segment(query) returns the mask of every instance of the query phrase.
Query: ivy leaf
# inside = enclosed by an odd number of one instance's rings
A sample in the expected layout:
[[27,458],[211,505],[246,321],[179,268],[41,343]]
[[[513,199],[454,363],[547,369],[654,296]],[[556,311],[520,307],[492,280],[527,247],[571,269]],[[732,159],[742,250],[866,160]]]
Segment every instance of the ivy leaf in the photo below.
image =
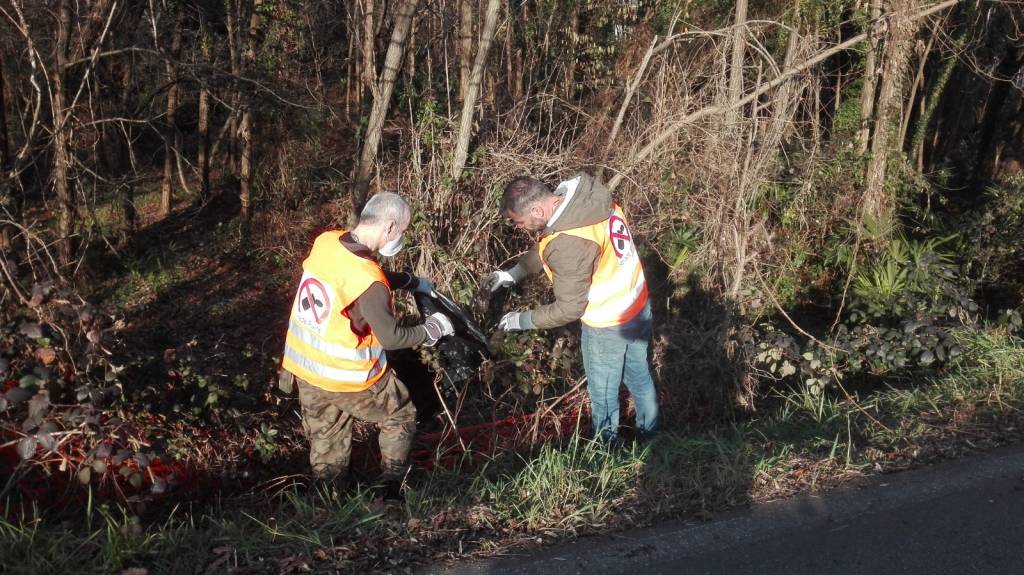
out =
[[41,431],[36,434],[37,442],[47,451],[53,452],[56,448],[56,440],[49,432]]
[[796,367],[792,365],[789,361],[784,361],[781,368],[780,373],[783,377],[787,377],[796,373]]
[[38,339],[43,337],[43,333],[40,324],[33,322],[24,322],[19,327],[19,333],[31,339]]
[[89,323],[93,318],[93,313],[91,309],[87,306],[83,306],[79,312],[79,320],[83,323]]
[[37,283],[33,288],[31,298],[27,305],[31,308],[36,307],[43,303],[44,299],[44,295],[42,289]]
[[15,387],[6,392],[4,397],[12,404],[18,404],[28,400],[34,395],[31,391],[23,387]]
[[29,419],[37,420],[41,421],[48,411],[50,407],[50,402],[48,394],[44,391],[39,393],[38,393],[29,401],[28,412]]
[[37,440],[35,436],[28,436],[19,441],[17,445],[17,452],[21,459],[26,460],[32,457],[36,449],[37,444]]
[[165,492],[167,488],[167,481],[160,477],[155,477],[153,483],[151,487],[151,492],[154,494],[160,494]]
[[129,482],[134,488],[138,489],[142,487],[143,483],[143,478],[142,474],[136,472],[132,474],[129,478]]
[[111,462],[115,465],[120,465],[127,459],[131,457],[131,453],[129,450],[122,448],[112,457]]

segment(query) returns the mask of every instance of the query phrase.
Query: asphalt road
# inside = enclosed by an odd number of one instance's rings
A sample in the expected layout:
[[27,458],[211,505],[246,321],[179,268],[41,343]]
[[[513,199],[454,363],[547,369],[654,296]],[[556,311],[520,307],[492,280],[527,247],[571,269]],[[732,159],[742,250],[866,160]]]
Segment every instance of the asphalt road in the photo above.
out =
[[802,496],[735,512],[706,523],[676,523],[605,537],[591,538],[523,556],[429,568],[423,572],[451,575],[518,574],[687,574],[829,575],[860,574],[1001,574],[1024,575],[1024,446],[1015,446],[919,470],[878,477],[819,496]]

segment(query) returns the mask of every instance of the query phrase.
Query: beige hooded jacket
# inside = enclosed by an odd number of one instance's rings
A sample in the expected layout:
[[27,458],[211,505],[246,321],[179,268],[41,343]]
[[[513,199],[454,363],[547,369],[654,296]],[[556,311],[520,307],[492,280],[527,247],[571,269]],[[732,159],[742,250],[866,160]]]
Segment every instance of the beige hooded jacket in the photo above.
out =
[[[550,241],[545,249],[545,258],[553,274],[552,279],[555,301],[535,308],[529,311],[532,323],[536,328],[545,329],[568,324],[581,318],[587,306],[592,277],[601,247],[592,241],[577,237],[563,234]],[[572,179],[561,183],[554,193],[565,197],[543,231],[542,237],[557,232],[594,224],[609,218],[612,208],[611,195],[606,186],[586,173],[580,173]],[[544,269],[536,243],[520,259],[510,272],[517,282],[529,275],[539,273]]]

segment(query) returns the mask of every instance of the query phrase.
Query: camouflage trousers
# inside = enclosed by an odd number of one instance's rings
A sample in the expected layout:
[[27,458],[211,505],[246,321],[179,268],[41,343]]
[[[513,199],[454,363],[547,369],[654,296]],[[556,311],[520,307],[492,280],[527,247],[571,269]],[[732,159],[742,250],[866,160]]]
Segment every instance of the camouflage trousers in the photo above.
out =
[[313,385],[296,377],[304,430],[310,442],[310,461],[314,475],[325,479],[346,477],[349,468],[354,419],[378,423],[381,458],[381,479],[400,479],[406,470],[408,456],[416,427],[416,409],[410,400],[407,388],[395,375],[392,369],[368,390],[357,392],[331,392]]

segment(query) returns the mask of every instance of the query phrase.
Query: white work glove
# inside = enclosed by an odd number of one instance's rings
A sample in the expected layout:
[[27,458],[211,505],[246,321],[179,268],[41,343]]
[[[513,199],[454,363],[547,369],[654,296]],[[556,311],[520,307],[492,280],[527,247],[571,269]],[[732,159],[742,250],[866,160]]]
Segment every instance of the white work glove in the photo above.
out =
[[423,325],[427,334],[427,339],[424,343],[428,346],[434,346],[439,340],[445,336],[454,333],[454,327],[449,318],[440,312],[437,312],[427,317]]
[[433,294],[434,287],[432,283],[428,278],[422,277],[418,277],[414,278],[417,280],[417,284],[413,291],[424,294],[429,295]]
[[503,270],[497,270],[490,273],[481,284],[481,288],[484,288],[493,293],[499,289],[505,287],[513,286],[516,282],[515,278],[507,271]]
[[518,331],[534,329],[535,327],[532,320],[532,314],[529,312],[509,312],[502,317],[498,325],[498,329],[505,331]]

